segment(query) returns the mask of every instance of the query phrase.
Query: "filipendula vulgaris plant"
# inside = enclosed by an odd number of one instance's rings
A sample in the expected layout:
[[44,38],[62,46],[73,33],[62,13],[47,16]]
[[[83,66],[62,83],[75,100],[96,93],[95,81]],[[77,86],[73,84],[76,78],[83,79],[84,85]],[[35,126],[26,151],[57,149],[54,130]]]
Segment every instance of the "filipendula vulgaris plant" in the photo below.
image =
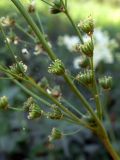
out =
[[[83,126],[91,130],[101,141],[104,145],[108,152],[111,156],[113,160],[120,160],[119,156],[111,144],[106,130],[103,125],[103,110],[102,103],[100,97],[100,93],[99,88],[101,87],[105,90],[110,90],[112,85],[112,77],[108,76],[100,77],[97,81],[93,62],[94,54],[94,23],[92,18],[90,15],[88,18],[76,25],[73,20],[69,13],[67,0],[55,0],[51,1],[43,0],[40,1],[50,6],[50,14],[58,14],[63,13],[67,17],[74,29],[80,40],[80,44],[75,45],[76,51],[84,56],[84,60],[81,64],[82,70],[72,79],[69,71],[60,59],[56,55],[50,45],[47,39],[37,12],[34,1],[31,1],[27,11],[20,0],[10,0],[17,8],[26,21],[30,27],[29,32],[25,33],[23,29],[15,21],[15,20],[7,17],[0,20],[0,30],[3,36],[5,42],[14,60],[14,64],[9,67],[0,64],[0,71],[17,85],[23,89],[30,97],[24,104],[22,109],[15,108],[10,105],[8,101],[8,98],[4,96],[0,98],[0,109],[10,109],[23,111],[28,113],[28,119],[37,119],[42,117],[54,120],[58,120],[61,124],[63,120],[68,122],[79,126]],[[60,76],[64,78],[65,82],[69,87],[70,89],[77,97],[82,103],[84,108],[86,109],[86,113],[82,113],[74,106],[69,103],[64,97],[59,86],[52,88],[44,76],[40,83],[38,83],[32,78],[27,74],[27,66],[21,61],[17,58],[12,48],[9,40],[4,31],[3,27],[7,26],[12,27],[14,26],[18,28],[23,32],[37,44],[37,50],[44,51],[49,55],[47,56],[51,59],[51,63],[47,71],[55,76]],[[78,82],[88,89],[91,93],[95,102],[95,106],[93,107],[86,98],[76,86],[74,81]],[[62,131],[57,128],[53,128],[49,137],[50,141],[59,139],[63,138],[66,134]],[[32,18],[32,14],[36,15],[39,21],[39,28],[36,24]],[[86,34],[90,39],[86,42],[83,41],[82,33]],[[45,111],[42,106],[43,104],[51,109],[49,112]],[[37,101],[40,101],[42,105],[37,104]],[[43,96],[41,97],[38,93],[39,91]],[[38,92],[34,92],[36,88]],[[19,38],[16,40],[21,41]],[[48,102],[46,98],[50,100]],[[26,51],[26,49],[23,50]]]

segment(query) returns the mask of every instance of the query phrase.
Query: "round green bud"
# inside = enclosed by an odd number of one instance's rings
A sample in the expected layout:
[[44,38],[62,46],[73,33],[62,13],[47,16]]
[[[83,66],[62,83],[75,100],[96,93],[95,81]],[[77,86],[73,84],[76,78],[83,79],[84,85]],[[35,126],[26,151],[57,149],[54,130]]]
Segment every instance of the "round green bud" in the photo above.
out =
[[58,75],[63,75],[65,71],[64,66],[61,60],[57,59],[56,60],[51,63],[53,64],[50,64],[49,68],[48,66],[48,72],[51,73]]
[[110,76],[105,76],[99,79],[99,83],[103,89],[107,90],[111,89],[112,85],[112,77]]
[[1,97],[0,98],[0,109],[7,109],[8,105],[9,105],[8,102],[8,98],[5,96]]
[[94,24],[93,20],[91,16],[88,17],[88,18],[83,21],[81,21],[78,25],[78,26],[82,31],[86,33],[90,36],[93,34],[94,28]]
[[76,77],[76,80],[82,84],[83,84],[89,87],[90,86],[92,86],[93,82],[93,75],[92,70],[85,70],[84,72],[80,72]]
[[54,0],[53,3],[53,5],[50,9],[50,13],[53,14],[57,14],[63,12],[64,12],[64,8],[62,3],[61,0]]
[[49,137],[48,135],[49,141],[61,139],[63,135],[60,130],[56,129],[58,128],[53,128],[51,132],[51,135]]
[[59,108],[57,107],[59,106],[54,105],[51,107],[52,111],[53,112],[48,112],[47,114],[47,118],[49,118],[55,120],[59,120],[63,118],[63,114]]
[[79,51],[86,55],[86,56],[91,57],[93,56],[94,46],[92,41],[90,40],[86,42],[85,43],[80,45],[79,47]]

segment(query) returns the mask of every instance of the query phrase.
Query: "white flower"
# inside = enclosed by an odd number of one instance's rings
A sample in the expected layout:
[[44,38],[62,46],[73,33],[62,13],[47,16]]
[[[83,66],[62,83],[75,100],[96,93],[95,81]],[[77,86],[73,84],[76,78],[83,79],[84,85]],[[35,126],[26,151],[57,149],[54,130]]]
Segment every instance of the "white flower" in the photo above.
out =
[[69,51],[73,51],[74,50],[74,46],[79,43],[79,38],[76,36],[70,36],[66,35],[64,36],[59,36],[58,41],[58,45],[63,46],[61,45],[65,45]]
[[29,54],[28,50],[25,48],[23,48],[22,51],[23,54]]

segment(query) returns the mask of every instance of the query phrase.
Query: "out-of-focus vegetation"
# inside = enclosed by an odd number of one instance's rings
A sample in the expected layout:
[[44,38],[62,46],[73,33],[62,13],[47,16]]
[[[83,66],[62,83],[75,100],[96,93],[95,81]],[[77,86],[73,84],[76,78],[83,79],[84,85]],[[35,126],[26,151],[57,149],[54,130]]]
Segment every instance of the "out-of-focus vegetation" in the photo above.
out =
[[[85,129],[81,129],[81,132],[71,137],[67,137],[60,141],[53,144],[48,143],[47,136],[50,133],[50,127],[60,125],[55,123],[42,120],[35,122],[30,122],[26,120],[24,115],[20,113],[16,113],[11,112],[7,113],[0,112],[0,160],[36,160],[40,159],[53,160],[61,160],[65,159],[72,160],[100,160],[102,156],[102,160],[111,160],[101,145],[98,144],[97,138],[92,135],[92,133]],[[81,0],[70,0],[69,5],[70,13],[75,20],[76,24],[82,19],[86,17],[91,14],[95,18],[96,26],[102,28],[102,31],[106,31],[110,38],[114,38],[118,44],[120,44],[120,0],[87,0],[89,1]],[[119,72],[120,59],[119,52],[120,54],[120,49],[119,45],[113,50],[114,63],[108,64],[101,62],[97,68],[98,73],[102,75],[108,71],[108,75],[109,74],[113,75],[114,79],[113,89],[108,98],[106,102],[106,112],[108,112],[112,125],[113,132],[111,132],[111,126],[107,118],[105,116],[105,124],[108,131],[109,131],[112,138],[113,145],[120,151],[120,134],[119,136],[120,128],[119,120],[120,108],[119,109],[120,104],[119,95],[120,85],[119,81],[120,77]],[[61,48],[61,47],[57,45],[57,40],[59,35],[75,35],[71,26],[64,16],[59,15],[55,16],[50,15],[48,6],[44,4],[39,0],[37,0],[37,8],[38,8],[40,17],[46,32],[52,41],[51,43],[55,43],[55,47],[54,50],[56,50],[58,55],[63,59],[73,72],[77,72],[73,67],[72,62],[75,55],[68,51],[65,47]],[[43,75],[48,75],[47,71],[47,67],[48,61],[44,56],[42,57],[33,55],[28,59],[23,55],[21,53],[21,49],[27,46],[23,43],[18,48],[20,49],[14,48],[17,54],[24,59],[30,68],[30,74],[32,75],[39,81]],[[0,80],[0,95],[8,95],[12,105],[20,105],[26,99],[27,95],[21,91],[19,87],[15,86],[14,84],[7,80]],[[22,16],[18,12],[10,1],[11,0],[0,0],[0,17],[8,15],[11,15],[17,19],[19,24],[25,27],[26,23]],[[12,59],[8,55],[7,50],[3,44],[2,39],[0,39],[0,63],[11,64]],[[70,92],[68,96],[68,88],[64,84],[63,80],[59,79],[54,79],[62,84],[62,89],[66,88],[64,91],[69,98],[74,103],[78,104],[78,101],[74,102],[74,97]],[[24,39],[28,39],[25,35],[18,30],[15,30],[16,34],[20,35]],[[74,126],[68,126],[67,130],[74,130]],[[21,0],[27,7],[28,0]],[[66,128],[64,122],[60,128]],[[103,93],[101,93],[101,97],[104,99]],[[29,48],[31,54],[33,50]],[[58,23],[60,25],[55,25]],[[50,81],[52,79],[49,77]]]

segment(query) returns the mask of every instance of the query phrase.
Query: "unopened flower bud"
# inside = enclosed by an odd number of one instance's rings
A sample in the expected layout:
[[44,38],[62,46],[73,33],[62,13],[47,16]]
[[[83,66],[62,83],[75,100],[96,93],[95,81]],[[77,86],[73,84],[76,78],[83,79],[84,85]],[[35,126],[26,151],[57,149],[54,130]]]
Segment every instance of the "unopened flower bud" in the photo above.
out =
[[49,141],[61,139],[63,135],[60,130],[56,129],[58,128],[53,128],[51,132],[51,135],[49,137],[48,135]]
[[76,80],[81,83],[85,85],[90,86],[93,84],[93,75],[92,70],[86,70],[83,72],[81,72],[76,76]]
[[36,8],[35,7],[35,0],[31,0],[33,1],[29,4],[28,9],[29,14],[30,13],[34,13]]
[[53,3],[53,5],[50,9],[51,14],[57,14],[63,12],[64,12],[64,7],[61,1],[62,0],[54,0]]
[[49,118],[55,120],[59,120],[63,118],[63,114],[59,108],[57,107],[59,106],[54,105],[51,107],[52,111],[53,112],[48,112],[47,114],[47,118]]
[[94,24],[93,20],[91,16],[90,15],[87,19],[79,23],[78,26],[82,31],[86,33],[90,36],[93,34],[94,28]]
[[86,42],[85,43],[80,45],[79,47],[79,51],[86,55],[86,56],[91,57],[93,56],[94,46],[92,41],[90,40]]
[[17,63],[12,65],[11,67],[10,65],[10,71],[14,74],[19,76],[23,76],[26,72],[27,70],[27,66],[25,64],[24,65],[22,61],[21,61]]
[[8,98],[5,96],[1,97],[0,98],[0,109],[7,109],[8,105],[9,105],[8,102]]
[[60,88],[60,86],[54,86],[54,87],[51,91],[51,95],[56,98],[60,98],[62,94]]
[[105,76],[99,79],[99,83],[102,87],[103,89],[107,90],[111,89],[112,85],[112,77],[110,76]]
[[50,86],[49,85],[48,81],[46,77],[43,77],[39,83],[38,84],[44,89],[46,89]]
[[64,66],[61,60],[57,59],[56,60],[51,63],[53,64],[50,64],[49,68],[48,66],[48,72],[51,73],[58,75],[63,75],[65,71]]
[[41,109],[37,104],[33,103],[33,105],[32,103],[29,109],[29,112],[28,119],[33,119],[40,118],[43,114],[43,110],[41,110]]
[[30,106],[34,103],[34,101],[32,97],[30,97],[30,99],[29,97],[25,103],[24,101],[23,107],[24,111],[29,111]]

